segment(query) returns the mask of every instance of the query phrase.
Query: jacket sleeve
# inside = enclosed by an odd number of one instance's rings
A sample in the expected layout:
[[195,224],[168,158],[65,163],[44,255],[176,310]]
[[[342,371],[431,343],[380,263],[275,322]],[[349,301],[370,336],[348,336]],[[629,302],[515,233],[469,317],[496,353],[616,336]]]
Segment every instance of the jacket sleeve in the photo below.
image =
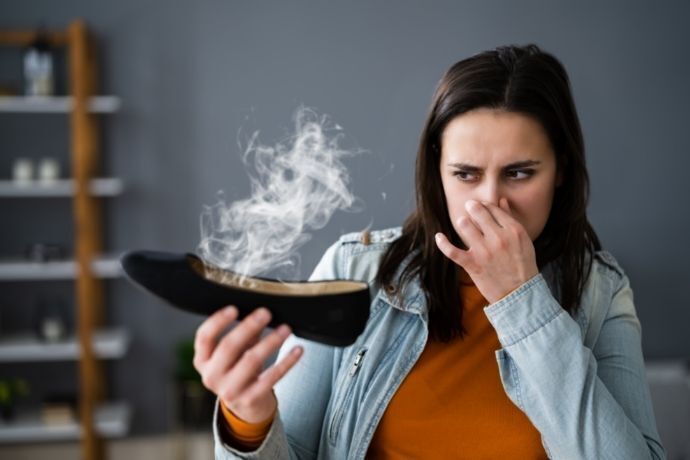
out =
[[539,274],[502,299],[486,308],[485,313],[496,330],[503,348],[497,351],[500,374],[506,391],[513,402],[523,410],[541,434],[544,445],[552,459],[664,459],[665,454],[657,431],[645,374],[641,343],[640,325],[636,315],[628,279],[624,274],[610,271],[607,279],[612,287],[593,297],[598,304],[593,307],[607,310],[595,347],[589,349],[583,343],[583,334],[577,322],[561,307],[553,296],[543,276]]
[[[220,436],[218,423],[223,423],[217,403],[214,414],[213,427],[216,459],[305,459],[316,458],[324,415],[330,398],[333,374],[335,348],[307,340],[291,335],[281,347],[276,361],[281,360],[294,346],[299,345],[304,348],[304,353],[295,366],[278,382],[274,388],[278,402],[278,412],[267,436],[257,450],[249,452],[242,452],[226,444]],[[309,280],[320,280],[337,279],[340,260],[338,251],[343,247],[340,243],[334,243],[326,252],[312,274]]]

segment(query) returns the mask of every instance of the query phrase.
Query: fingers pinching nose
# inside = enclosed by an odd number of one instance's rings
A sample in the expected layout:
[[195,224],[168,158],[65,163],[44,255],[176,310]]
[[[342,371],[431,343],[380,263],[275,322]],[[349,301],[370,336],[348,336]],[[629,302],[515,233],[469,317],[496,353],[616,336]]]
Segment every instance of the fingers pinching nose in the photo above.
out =
[[479,202],[478,202],[474,200],[467,200],[465,204],[465,208],[469,211],[472,211],[478,209],[480,206]]

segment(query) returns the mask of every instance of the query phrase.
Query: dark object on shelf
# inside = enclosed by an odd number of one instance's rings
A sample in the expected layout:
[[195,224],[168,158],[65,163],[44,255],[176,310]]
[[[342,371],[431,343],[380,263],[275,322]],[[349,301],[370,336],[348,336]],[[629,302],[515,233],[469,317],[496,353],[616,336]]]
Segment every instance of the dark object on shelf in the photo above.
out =
[[19,93],[16,88],[12,84],[6,83],[0,83],[0,97],[8,97],[17,96]]
[[352,344],[362,332],[369,316],[370,299],[368,285],[363,282],[349,280],[285,282],[255,277],[244,277],[230,271],[207,265],[196,255],[150,251],[134,251],[125,254],[121,260],[125,272],[133,282],[178,308],[207,316],[228,305],[235,305],[240,311],[240,320],[257,307],[264,306],[272,312],[272,319],[269,326],[276,327],[283,323],[290,325],[296,336],[334,346],[346,346]]
[[206,431],[210,423],[212,423],[216,397],[212,392],[205,388],[201,382],[194,380],[183,380],[175,382],[175,388],[178,408],[177,421],[183,428],[191,430],[201,430]]
[[18,378],[0,378],[0,419],[6,421],[10,421],[14,418],[15,410],[15,405],[19,397],[28,395],[30,391],[27,383],[25,380]]
[[212,421],[216,398],[214,394],[203,386],[200,375],[193,366],[194,347],[192,339],[179,341],[175,346],[176,366],[174,383],[176,402],[176,420],[184,429],[199,430],[206,430]]
[[57,244],[41,243],[36,243],[27,247],[25,254],[26,258],[32,261],[39,262],[47,262],[53,260],[59,260],[64,258],[64,251],[62,246]]

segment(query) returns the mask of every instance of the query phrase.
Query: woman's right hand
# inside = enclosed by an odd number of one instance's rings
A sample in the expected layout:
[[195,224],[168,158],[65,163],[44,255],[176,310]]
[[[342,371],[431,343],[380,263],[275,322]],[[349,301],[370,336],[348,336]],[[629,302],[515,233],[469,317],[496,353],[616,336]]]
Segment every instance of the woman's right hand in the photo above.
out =
[[203,322],[197,330],[194,344],[195,352],[193,362],[194,366],[201,376],[204,386],[216,394],[228,408],[239,418],[250,423],[259,423],[271,417],[277,406],[277,401],[273,392],[273,386],[291,369],[301,356],[303,349],[298,346],[292,349],[284,358],[267,369],[263,370],[264,362],[277,351],[291,333],[289,326],[283,324],[261,339],[261,334],[272,318],[267,308],[259,308],[254,311],[227,333],[223,333],[238,316],[237,307],[229,306],[216,312]]

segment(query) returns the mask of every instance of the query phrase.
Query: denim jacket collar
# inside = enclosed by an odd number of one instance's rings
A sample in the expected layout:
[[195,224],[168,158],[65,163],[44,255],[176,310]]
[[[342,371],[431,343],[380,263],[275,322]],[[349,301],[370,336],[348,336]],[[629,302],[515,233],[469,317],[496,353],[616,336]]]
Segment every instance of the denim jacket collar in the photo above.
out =
[[[391,290],[384,287],[379,290],[377,297],[392,307],[402,311],[420,315],[426,323],[428,319],[428,311],[426,301],[426,297],[420,283],[418,276],[415,276],[404,288],[402,295],[398,294],[397,290]],[[415,253],[413,252],[405,258],[396,271],[392,279],[395,280],[395,288],[401,287],[399,281],[404,270],[409,264]]]

